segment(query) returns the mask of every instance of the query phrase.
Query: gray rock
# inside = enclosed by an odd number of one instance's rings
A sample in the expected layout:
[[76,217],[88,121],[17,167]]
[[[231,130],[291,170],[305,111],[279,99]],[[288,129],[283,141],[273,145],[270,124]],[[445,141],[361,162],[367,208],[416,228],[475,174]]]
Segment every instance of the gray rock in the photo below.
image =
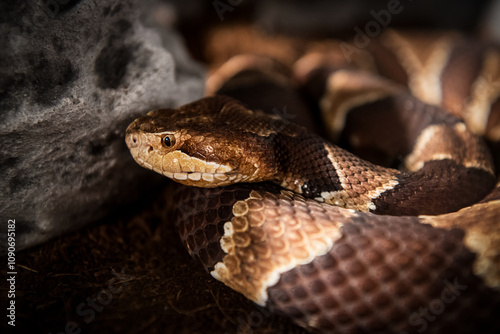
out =
[[1,3],[0,56],[0,223],[1,253],[5,255],[7,225],[8,219],[16,219],[16,250],[35,245],[68,231],[98,220],[145,197],[165,179],[141,168],[132,159],[124,143],[124,133],[127,126],[135,117],[151,109],[162,107],[175,107],[201,97],[204,89],[204,73],[202,67],[189,59],[178,36],[168,29],[155,27],[147,19],[154,4],[133,0],[116,1],[112,0],[90,1],[53,0],[44,2],[30,1]]

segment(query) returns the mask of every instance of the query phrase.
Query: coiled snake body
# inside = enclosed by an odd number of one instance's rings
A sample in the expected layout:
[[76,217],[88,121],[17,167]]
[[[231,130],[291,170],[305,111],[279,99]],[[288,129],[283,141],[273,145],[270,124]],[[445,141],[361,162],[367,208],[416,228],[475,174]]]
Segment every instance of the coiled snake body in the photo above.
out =
[[[290,98],[290,85],[278,62],[261,56],[240,56],[219,69],[219,95],[205,98],[176,109],[154,110],[134,121],[127,130],[126,142],[135,160],[142,165],[188,186],[179,191],[176,218],[181,236],[190,252],[216,278],[260,305],[270,305],[310,331],[349,333],[368,332],[397,333],[429,332],[436,333],[500,332],[500,190],[491,153],[477,132],[495,137],[495,116],[490,116],[488,127],[469,111],[463,120],[457,116],[459,109],[454,103],[460,96],[433,82],[435,74],[425,72],[426,59],[432,58],[432,51],[423,58],[411,50],[411,38],[390,31],[385,44],[376,45],[370,60],[381,73],[387,66],[387,59],[401,54],[417,61],[398,69],[392,79],[404,77],[414,96],[403,86],[368,72],[338,62],[330,47],[310,51],[295,63],[294,78],[312,98],[317,100],[325,121],[333,125],[329,136],[347,143],[359,155],[370,157],[370,152],[377,152],[384,164],[400,164],[400,170],[378,166],[340,148],[269,110],[269,106],[299,108],[298,97]],[[440,74],[444,82],[465,63],[449,42],[446,49],[441,45],[434,57],[441,60]],[[480,48],[465,61],[480,64],[495,76],[500,70],[493,63],[494,48]],[[486,98],[490,115],[496,115],[496,95],[489,91]],[[476,88],[470,73],[464,75],[470,89],[459,88],[464,95]],[[438,95],[425,84],[434,83],[441,90]],[[384,130],[369,130],[372,125],[384,125]],[[424,70],[411,74],[417,63]],[[361,126],[351,125],[360,120]]]

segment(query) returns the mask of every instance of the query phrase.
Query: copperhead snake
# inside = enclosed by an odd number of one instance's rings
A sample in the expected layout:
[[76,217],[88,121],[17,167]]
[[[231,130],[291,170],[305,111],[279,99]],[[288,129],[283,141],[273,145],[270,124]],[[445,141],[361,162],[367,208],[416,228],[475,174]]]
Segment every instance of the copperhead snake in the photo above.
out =
[[[498,152],[488,150],[500,140],[500,87],[494,85],[484,86],[484,79],[496,84],[500,77],[500,49],[494,46],[473,44],[455,33],[432,36],[389,31],[350,63],[340,56],[337,42],[314,44],[296,60],[291,70],[275,59],[260,55],[242,55],[232,58],[213,74],[207,86],[216,94],[174,109],[155,110],[135,120],[127,129],[126,142],[136,163],[190,187],[180,187],[176,196],[178,209],[175,219],[181,237],[191,255],[198,259],[212,276],[262,306],[271,306],[311,332],[341,333],[500,333],[500,188],[494,162],[499,160]],[[353,154],[287,119],[286,109],[305,109],[308,105],[301,94],[314,101],[329,129],[326,136],[347,146]],[[377,165],[360,157],[382,164]]]

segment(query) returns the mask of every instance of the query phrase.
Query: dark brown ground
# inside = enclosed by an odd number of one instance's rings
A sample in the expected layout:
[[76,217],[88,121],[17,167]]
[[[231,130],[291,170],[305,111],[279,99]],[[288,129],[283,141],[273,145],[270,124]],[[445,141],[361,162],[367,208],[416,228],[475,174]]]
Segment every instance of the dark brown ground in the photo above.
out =
[[[201,265],[191,258],[181,243],[175,228],[169,222],[165,207],[167,191],[126,218],[110,220],[17,254],[16,333],[80,333],[103,333],[306,333],[279,316],[274,316],[218,282],[202,269]],[[97,303],[94,307],[97,311],[91,311],[93,300]],[[2,320],[2,327],[7,328],[6,320]],[[1,296],[6,296],[7,291],[0,291]],[[2,263],[8,262],[3,258]]]

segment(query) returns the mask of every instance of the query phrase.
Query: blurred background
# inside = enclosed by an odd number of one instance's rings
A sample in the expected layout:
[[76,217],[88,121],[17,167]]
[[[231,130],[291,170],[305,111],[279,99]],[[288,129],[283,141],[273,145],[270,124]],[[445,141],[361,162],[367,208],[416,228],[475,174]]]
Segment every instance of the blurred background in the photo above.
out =
[[[188,255],[169,220],[167,204],[173,202],[167,180],[138,166],[131,158],[123,140],[126,127],[134,118],[154,108],[176,107],[204,96],[206,76],[230,56],[254,50],[256,44],[286,60],[295,58],[303,41],[335,37],[351,43],[361,29],[390,9],[394,11],[386,25],[390,28],[429,30],[457,30],[479,41],[496,42],[500,40],[500,1],[433,0],[355,0],[351,1],[219,0],[147,0],[102,1],[82,0],[36,0],[0,3],[0,170],[1,259],[5,264],[7,219],[16,219],[17,317],[15,332],[80,333],[304,333],[301,329],[255,305],[214,280]],[[2,320],[1,327],[10,332],[14,330]],[[0,294],[7,295],[7,286],[2,283]]]

